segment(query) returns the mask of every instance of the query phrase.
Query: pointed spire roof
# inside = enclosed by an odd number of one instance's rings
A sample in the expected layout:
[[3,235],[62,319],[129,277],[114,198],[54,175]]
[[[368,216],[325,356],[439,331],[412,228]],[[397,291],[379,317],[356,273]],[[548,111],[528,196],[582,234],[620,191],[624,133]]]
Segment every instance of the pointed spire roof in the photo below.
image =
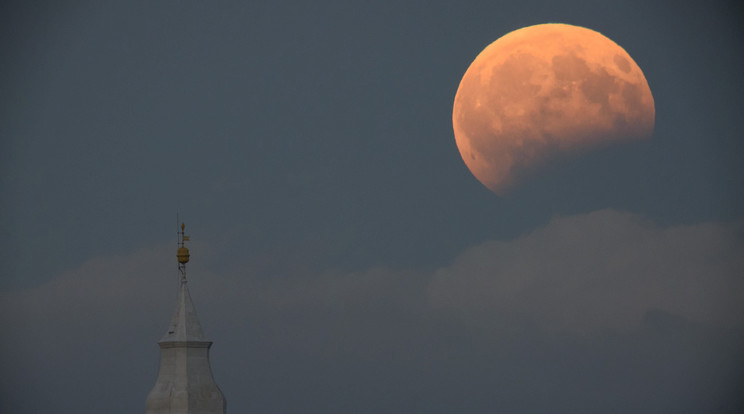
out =
[[186,279],[183,277],[180,282],[180,287],[177,305],[167,332],[159,342],[210,342],[204,334],[189,292]]
[[208,355],[212,344],[204,334],[189,292],[186,276],[186,264],[189,260],[189,251],[183,244],[190,239],[184,233],[184,226],[181,222],[178,241],[177,257],[180,280],[177,305],[166,333],[158,343],[160,348],[160,366],[157,379],[145,402],[146,414],[226,414],[226,404],[224,396],[214,380]]
[[180,286],[177,305],[167,332],[159,342],[209,342],[204,334],[199,321],[187,286],[186,271],[186,263],[188,263],[190,256],[188,249],[185,246],[185,242],[191,239],[184,234],[185,225],[182,222],[178,234],[178,248],[177,252],[178,266],[180,276]]

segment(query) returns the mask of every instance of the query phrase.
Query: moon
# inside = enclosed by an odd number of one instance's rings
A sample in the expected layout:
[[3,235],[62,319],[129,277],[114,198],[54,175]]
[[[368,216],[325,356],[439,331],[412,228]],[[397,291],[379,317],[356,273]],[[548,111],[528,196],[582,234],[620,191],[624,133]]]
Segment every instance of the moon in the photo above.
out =
[[586,28],[564,24],[541,24],[516,30],[505,35],[489,45],[476,57],[462,78],[455,97],[453,109],[453,128],[457,146],[467,167],[480,182],[496,194],[503,195],[523,180],[535,175],[557,160],[569,158],[609,144],[648,138],[653,133],[655,114],[654,100],[644,74],[636,63],[624,49],[602,34]]

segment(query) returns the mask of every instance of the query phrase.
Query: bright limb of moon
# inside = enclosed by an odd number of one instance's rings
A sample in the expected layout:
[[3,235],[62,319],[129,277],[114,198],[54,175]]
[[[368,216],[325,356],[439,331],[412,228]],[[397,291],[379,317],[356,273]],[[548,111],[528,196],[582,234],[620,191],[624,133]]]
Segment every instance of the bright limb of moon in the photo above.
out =
[[520,29],[507,34],[486,47],[476,58],[467,70],[460,83],[453,106],[453,126],[456,142],[463,160],[476,178],[495,193],[502,194],[526,176],[532,175],[550,161],[571,156],[609,143],[650,137],[653,131],[655,115],[654,101],[648,84],[640,68],[624,49],[600,33],[586,28],[563,24],[541,24]]

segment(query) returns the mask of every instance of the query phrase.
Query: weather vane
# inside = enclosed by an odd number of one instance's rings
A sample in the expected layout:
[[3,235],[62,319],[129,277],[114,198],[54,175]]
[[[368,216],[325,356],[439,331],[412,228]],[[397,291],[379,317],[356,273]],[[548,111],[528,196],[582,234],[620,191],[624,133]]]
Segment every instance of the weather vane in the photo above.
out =
[[190,236],[184,235],[185,224],[182,222],[180,225],[180,230],[177,232],[178,236],[178,247],[177,251],[178,267],[182,282],[186,282],[186,273],[185,266],[189,259],[189,250],[185,246],[183,242],[190,241]]

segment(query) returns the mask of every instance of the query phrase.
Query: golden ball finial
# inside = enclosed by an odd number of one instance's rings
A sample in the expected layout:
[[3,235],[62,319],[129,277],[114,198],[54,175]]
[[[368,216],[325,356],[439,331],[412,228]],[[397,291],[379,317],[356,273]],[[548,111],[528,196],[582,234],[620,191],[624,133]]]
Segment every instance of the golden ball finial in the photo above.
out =
[[182,264],[188,263],[190,255],[189,254],[189,250],[185,247],[183,246],[178,248],[177,253],[178,262]]
[[189,260],[189,253],[188,249],[184,246],[184,242],[189,240],[189,236],[184,235],[185,224],[182,221],[181,226],[181,230],[179,233],[179,247],[177,251],[177,256],[179,264],[186,264]]

